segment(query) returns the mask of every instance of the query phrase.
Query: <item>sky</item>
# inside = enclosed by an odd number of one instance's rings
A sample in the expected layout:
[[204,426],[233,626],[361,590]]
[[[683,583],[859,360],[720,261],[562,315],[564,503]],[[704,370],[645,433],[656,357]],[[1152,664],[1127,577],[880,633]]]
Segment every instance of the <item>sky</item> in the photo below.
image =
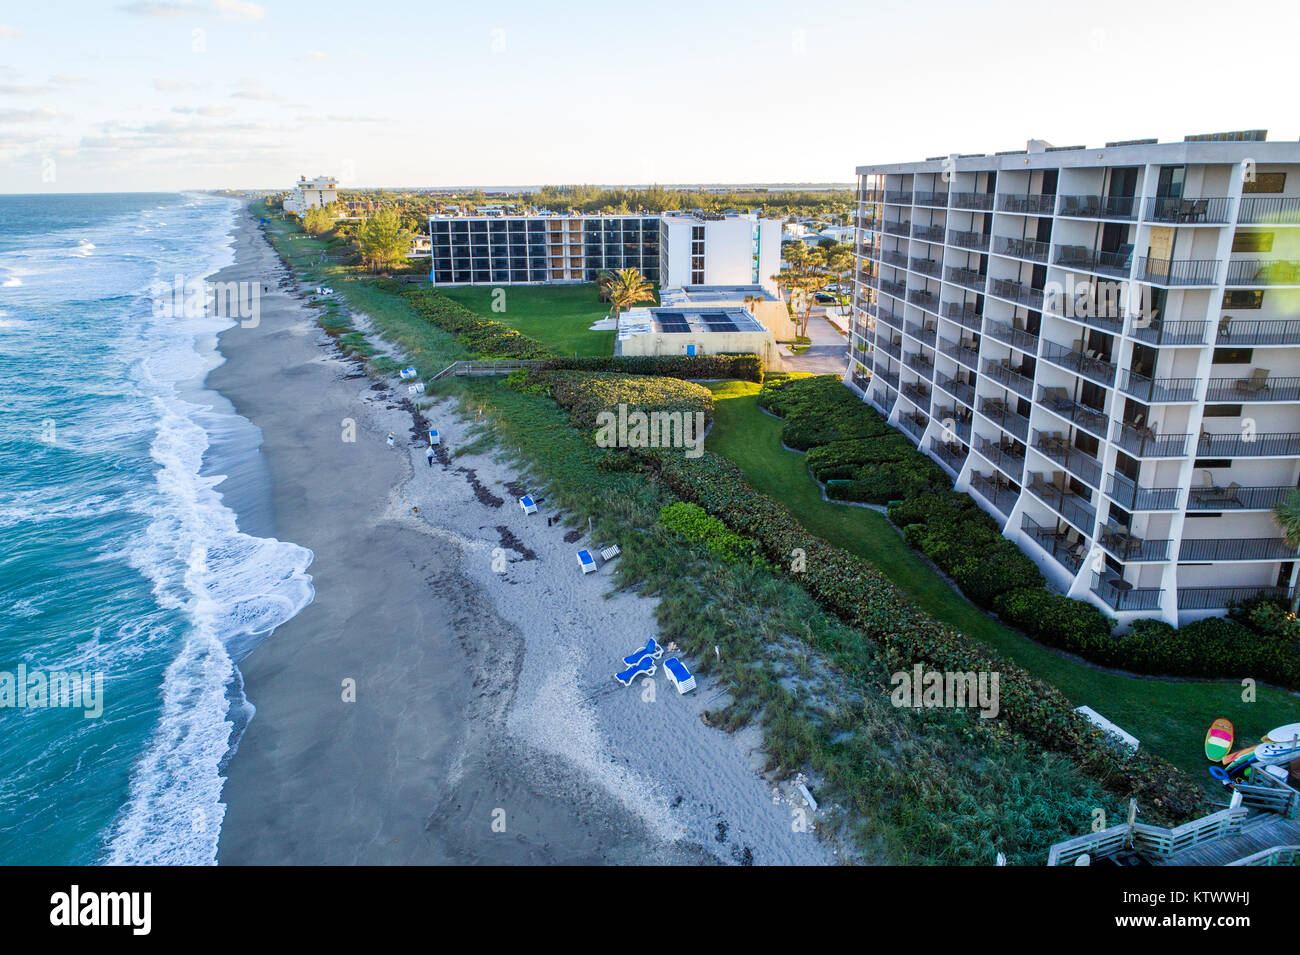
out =
[[0,6],[0,193],[149,191],[194,188],[288,188],[299,176],[334,175],[343,187],[649,183],[850,182],[856,165],[1021,148],[1030,137],[1064,146],[1264,127],[1274,141],[1300,138],[1293,97],[1300,3],[1265,0],[1246,6],[1221,2],[1002,0],[981,3],[907,0],[696,0],[450,3],[211,0],[50,1]]

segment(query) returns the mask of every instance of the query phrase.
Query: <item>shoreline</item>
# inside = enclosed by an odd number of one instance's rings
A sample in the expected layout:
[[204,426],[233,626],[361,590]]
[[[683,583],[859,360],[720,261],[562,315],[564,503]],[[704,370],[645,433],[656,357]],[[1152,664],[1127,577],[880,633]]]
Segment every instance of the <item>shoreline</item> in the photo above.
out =
[[[470,863],[505,864],[666,863],[828,863],[836,858],[811,832],[792,833],[790,798],[763,778],[758,730],[728,735],[699,720],[707,699],[719,692],[706,681],[687,697],[659,679],[654,701],[613,681],[613,662],[657,632],[654,599],[611,591],[608,573],[580,574],[571,530],[515,506],[522,477],[488,453],[449,457],[468,427],[449,397],[426,412],[446,441],[433,468],[426,465],[413,405],[336,351],[247,208],[238,213],[233,238],[235,261],[217,281],[258,281],[264,286],[260,326],[222,331],[218,345],[226,359],[206,381],[259,429],[271,483],[274,536],[311,548],[316,599],[237,663],[254,716],[227,764],[225,821],[218,852],[219,863]],[[356,703],[343,702],[343,680],[355,680]],[[344,418],[355,423],[355,442],[342,441]],[[400,436],[395,450],[383,441],[389,430]]]

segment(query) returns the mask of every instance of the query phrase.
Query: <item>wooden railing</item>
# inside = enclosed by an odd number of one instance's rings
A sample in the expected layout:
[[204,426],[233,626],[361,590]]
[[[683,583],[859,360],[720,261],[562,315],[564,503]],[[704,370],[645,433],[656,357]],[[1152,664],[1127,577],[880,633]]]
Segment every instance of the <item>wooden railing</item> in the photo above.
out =
[[1226,809],[1170,829],[1138,823],[1121,825],[1056,844],[1049,851],[1047,866],[1071,865],[1085,853],[1096,859],[1110,855],[1128,846],[1140,854],[1162,857],[1167,857],[1195,846],[1239,833],[1248,814],[1246,807]]
[[545,360],[464,360],[455,362],[433,376],[428,380],[435,381],[449,375],[461,376],[468,375],[504,374],[514,371],[541,367],[545,364]]
[[1242,859],[1227,863],[1228,866],[1260,866],[1295,865],[1300,864],[1300,846],[1292,845],[1288,846],[1279,846],[1259,851]]
[[1048,866],[1073,865],[1080,856],[1086,854],[1093,858],[1099,858],[1111,855],[1127,846],[1129,842],[1130,828],[1126,823],[1053,845],[1050,850],[1047,862]]

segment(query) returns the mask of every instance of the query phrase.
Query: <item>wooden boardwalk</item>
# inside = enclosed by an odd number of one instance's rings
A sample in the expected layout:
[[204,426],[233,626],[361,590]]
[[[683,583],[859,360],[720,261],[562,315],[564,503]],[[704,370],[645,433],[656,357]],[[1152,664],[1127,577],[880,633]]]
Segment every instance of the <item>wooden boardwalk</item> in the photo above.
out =
[[1272,814],[1261,814],[1250,819],[1243,824],[1239,833],[1189,847],[1166,857],[1148,857],[1154,865],[1165,866],[1228,865],[1261,851],[1275,847],[1300,844],[1300,822],[1285,819]]

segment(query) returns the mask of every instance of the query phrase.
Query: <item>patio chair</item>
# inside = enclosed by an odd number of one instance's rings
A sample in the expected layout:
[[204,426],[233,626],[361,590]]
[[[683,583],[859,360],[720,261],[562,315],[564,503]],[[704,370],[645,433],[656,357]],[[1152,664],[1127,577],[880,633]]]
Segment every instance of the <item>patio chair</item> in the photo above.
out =
[[1248,378],[1235,383],[1235,389],[1249,394],[1259,394],[1269,389],[1267,382],[1270,370],[1261,368],[1254,368]]
[[1230,327],[1232,320],[1232,316],[1225,315],[1221,317],[1218,326],[1217,337],[1221,340],[1226,340],[1230,338]]

